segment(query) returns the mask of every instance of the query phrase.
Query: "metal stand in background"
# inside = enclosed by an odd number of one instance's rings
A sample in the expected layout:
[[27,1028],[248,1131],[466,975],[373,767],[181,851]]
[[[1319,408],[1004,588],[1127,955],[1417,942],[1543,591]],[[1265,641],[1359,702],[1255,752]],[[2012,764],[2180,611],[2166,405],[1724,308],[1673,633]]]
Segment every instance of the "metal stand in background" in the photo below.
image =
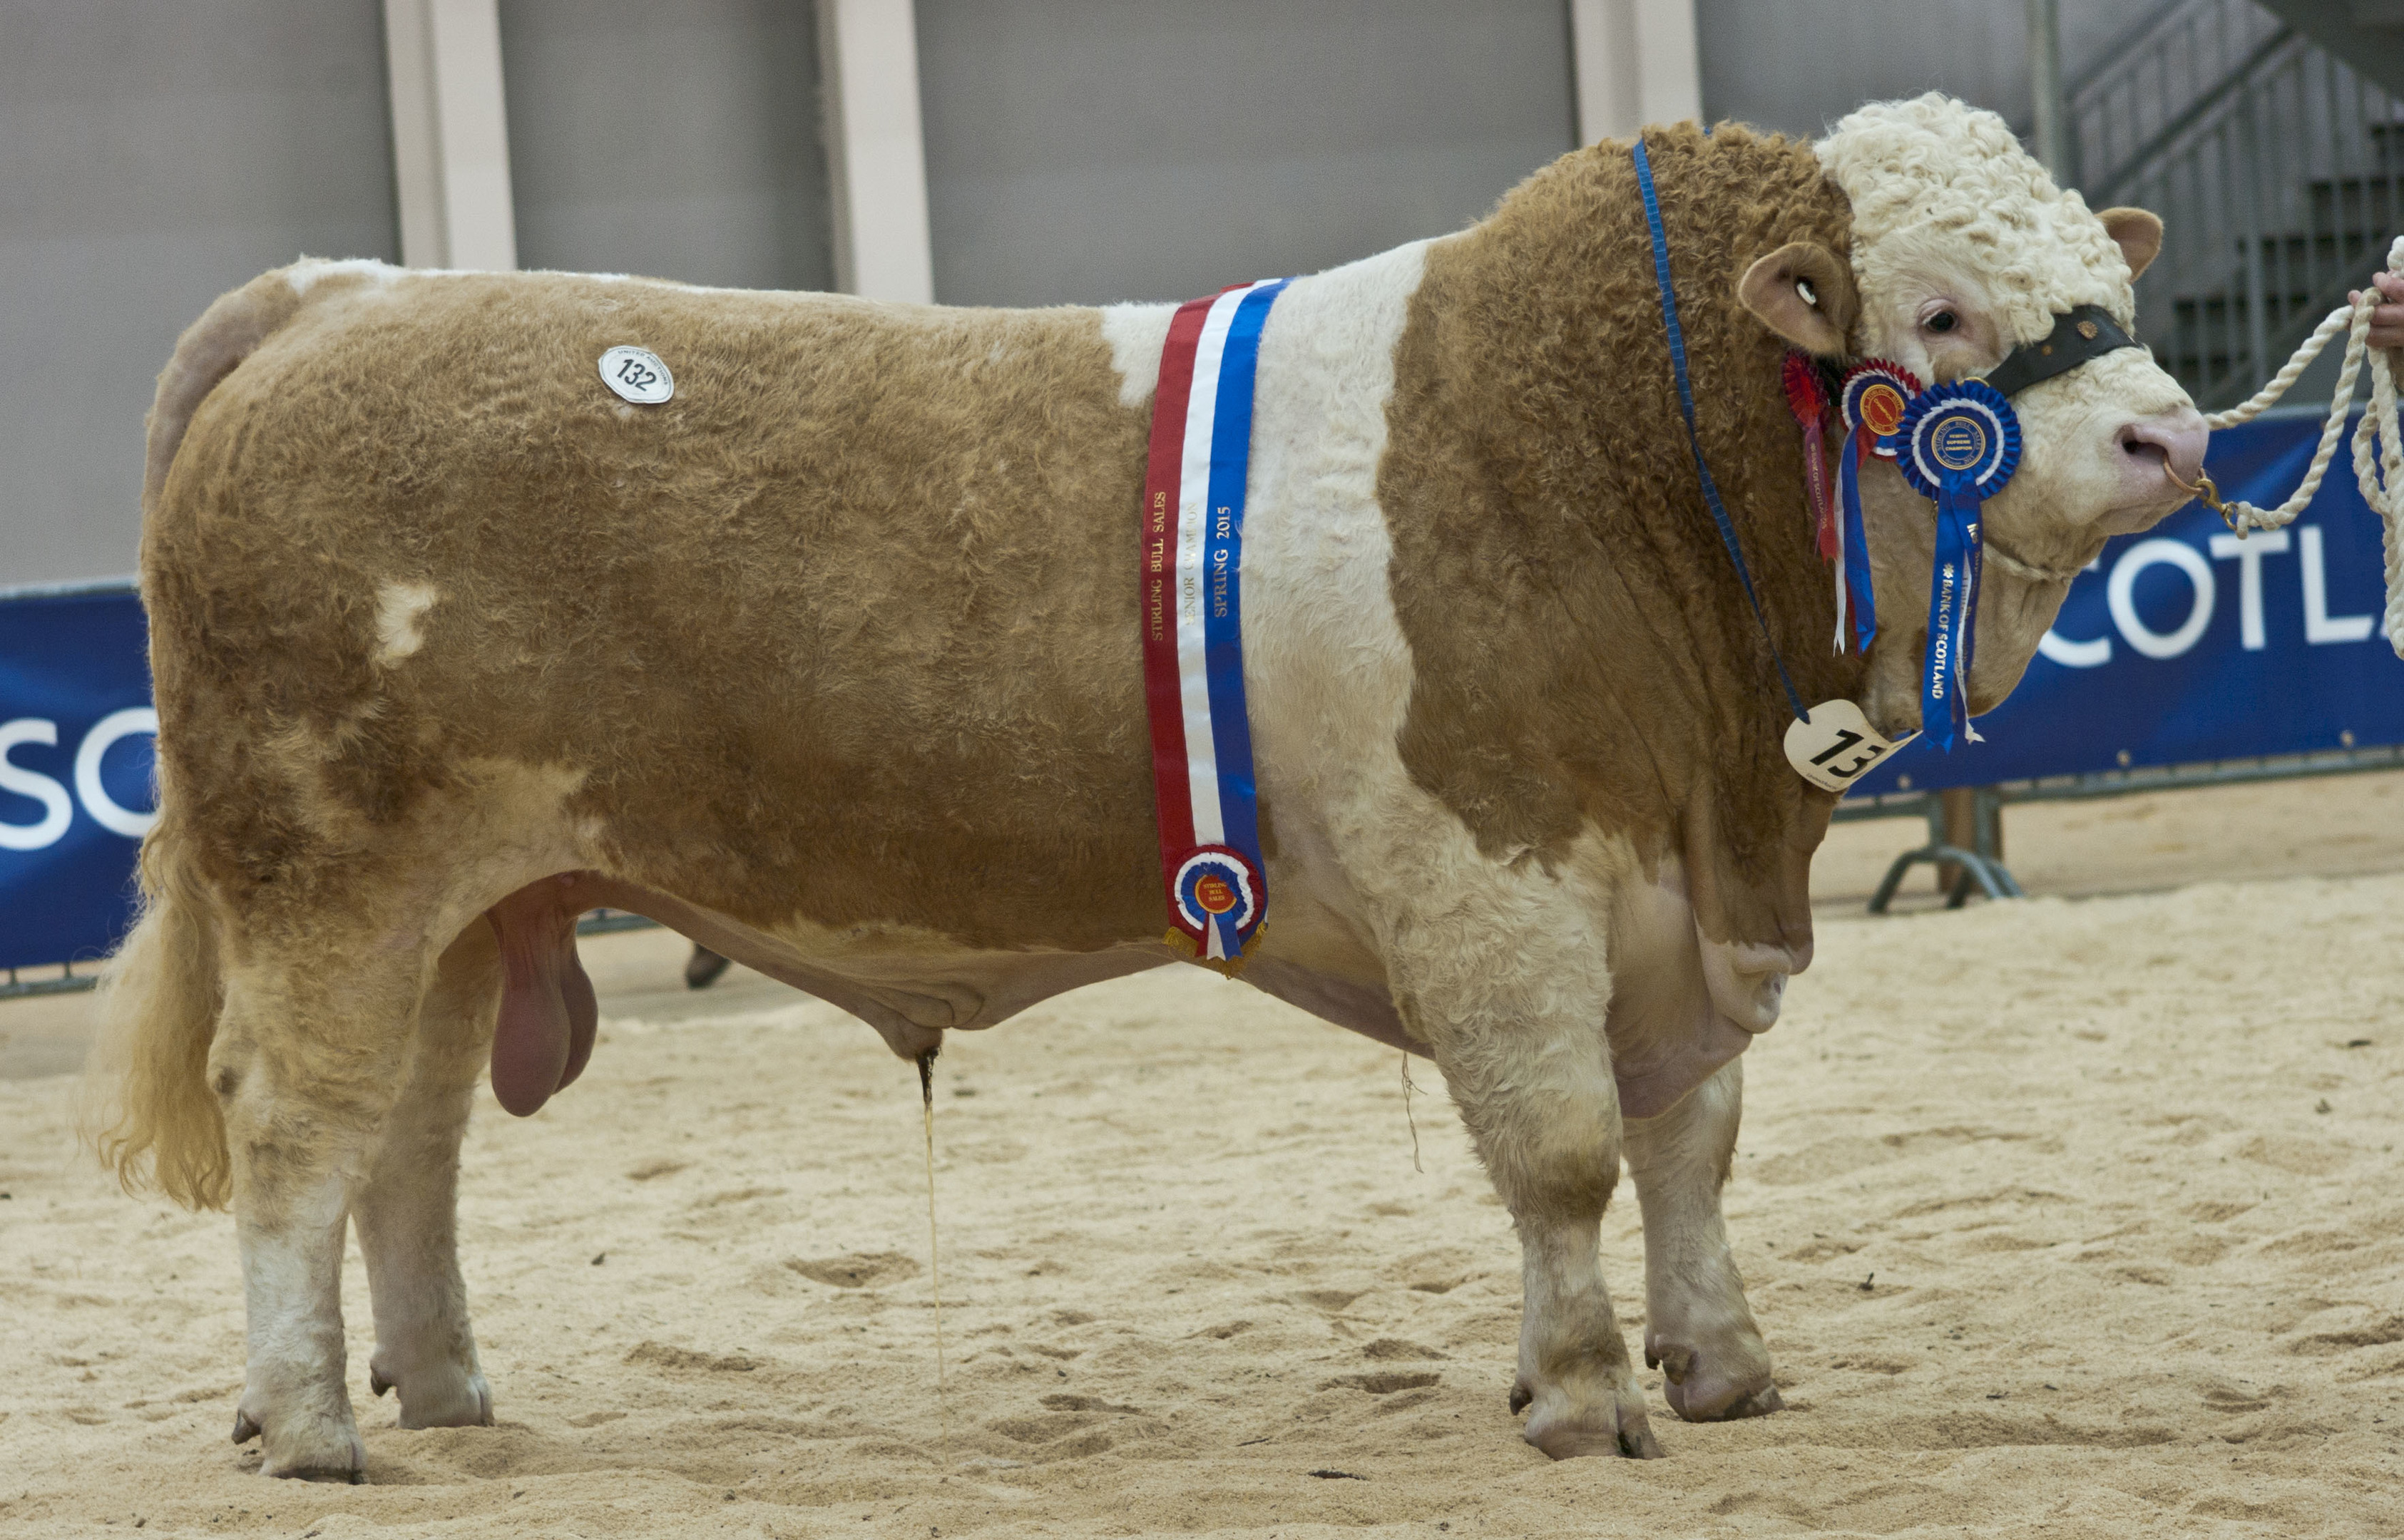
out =
[[95,988],[99,978],[96,964],[90,964],[91,971],[80,974],[74,971],[75,964],[59,964],[58,977],[24,978],[21,969],[12,967],[0,971],[0,1001],[41,995],[81,992]]
[[2044,801],[2083,800],[2159,791],[2404,770],[2404,746],[2348,747],[2338,750],[2049,777],[1973,788],[1900,792],[1840,801],[1832,821],[1845,823],[1924,815],[1929,830],[1929,842],[1896,857],[1868,904],[1869,912],[1883,915],[1906,875],[1914,865],[1936,865],[1950,908],[1962,908],[1975,888],[1992,898],[2025,896],[2004,861],[2002,811],[2006,805]]
[[1947,909],[1962,909],[1975,887],[1991,899],[2023,896],[2021,889],[2003,860],[2001,812],[2005,797],[1996,787],[1952,788],[1923,797],[1930,835],[1929,843],[1900,854],[1890,866],[1867,905],[1870,914],[1884,914],[1906,875],[1915,866],[1926,864],[1937,867],[1938,887],[1947,894]]

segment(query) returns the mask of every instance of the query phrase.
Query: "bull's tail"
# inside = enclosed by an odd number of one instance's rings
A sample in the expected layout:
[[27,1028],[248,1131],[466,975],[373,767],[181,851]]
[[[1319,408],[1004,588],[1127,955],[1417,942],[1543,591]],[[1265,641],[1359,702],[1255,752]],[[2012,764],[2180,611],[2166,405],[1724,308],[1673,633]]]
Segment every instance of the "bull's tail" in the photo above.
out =
[[[152,1186],[189,1207],[222,1207],[229,1199],[231,1170],[220,1110],[207,1080],[207,1061],[222,1004],[217,919],[206,887],[197,880],[183,837],[174,783],[161,760],[159,819],[142,847],[140,919],[104,970],[99,1001],[100,1032],[85,1081],[81,1131],[129,1191]],[[147,456],[142,505],[146,526],[157,518],[169,471],[194,415],[209,394],[299,310],[319,265],[271,271],[219,298],[182,336],[161,375],[147,428]]]
[[206,888],[196,880],[177,838],[173,810],[162,794],[162,818],[145,842],[141,865],[142,905],[138,923],[105,966],[99,992],[100,1034],[87,1075],[84,1127],[104,1163],[112,1167],[128,1192],[153,1186],[188,1207],[224,1207],[229,1195],[231,1172],[221,1112],[207,1078],[207,1061],[222,1003],[217,921]]
[[300,307],[315,264],[305,262],[296,267],[268,272],[220,297],[179,339],[172,357],[160,375],[147,426],[146,467],[142,504],[146,519],[154,512],[176,451],[196,410],[207,395]]

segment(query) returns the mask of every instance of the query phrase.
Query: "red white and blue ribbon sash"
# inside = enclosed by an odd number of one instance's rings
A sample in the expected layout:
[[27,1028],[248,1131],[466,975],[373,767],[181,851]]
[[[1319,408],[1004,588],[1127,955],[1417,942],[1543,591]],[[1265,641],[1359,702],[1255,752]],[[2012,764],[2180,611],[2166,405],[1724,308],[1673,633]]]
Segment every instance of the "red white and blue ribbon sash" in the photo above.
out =
[[1164,882],[1171,925],[1167,938],[1232,973],[1265,920],[1267,897],[1259,838],[1253,760],[1243,682],[1240,592],[1242,536],[1258,345],[1268,312],[1287,279],[1239,285],[1180,307],[1172,321],[1160,365],[1146,478],[1140,562],[1143,647]]

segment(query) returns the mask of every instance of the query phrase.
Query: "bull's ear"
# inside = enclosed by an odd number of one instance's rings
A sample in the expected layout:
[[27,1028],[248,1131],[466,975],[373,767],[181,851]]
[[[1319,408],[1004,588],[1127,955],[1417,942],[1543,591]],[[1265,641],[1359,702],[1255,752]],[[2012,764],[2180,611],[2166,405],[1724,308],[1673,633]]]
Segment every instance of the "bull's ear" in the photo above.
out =
[[2118,246],[2130,269],[2131,283],[2144,272],[2159,252],[2163,237],[2163,225],[2159,218],[2148,211],[2132,207],[2115,207],[2101,211],[2098,216],[2106,231]]
[[1739,296],[1744,306],[1787,341],[1816,355],[1841,355],[1848,352],[1848,337],[1853,318],[1854,298],[1851,278],[1840,259],[1824,245],[1800,242],[1788,244],[1754,262],[1739,284]]

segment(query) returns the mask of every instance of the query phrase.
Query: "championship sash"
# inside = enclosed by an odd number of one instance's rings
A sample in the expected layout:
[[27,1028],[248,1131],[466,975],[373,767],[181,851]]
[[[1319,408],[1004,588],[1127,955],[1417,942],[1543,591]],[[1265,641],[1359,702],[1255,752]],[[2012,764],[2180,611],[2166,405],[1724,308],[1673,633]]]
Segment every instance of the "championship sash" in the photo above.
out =
[[1243,683],[1240,594],[1241,547],[1258,344],[1267,313],[1287,279],[1239,285],[1178,308],[1160,363],[1146,477],[1140,561],[1143,649],[1164,886],[1171,923],[1166,941],[1231,976],[1238,969],[1265,918],[1267,895],[1259,840],[1253,761]]

